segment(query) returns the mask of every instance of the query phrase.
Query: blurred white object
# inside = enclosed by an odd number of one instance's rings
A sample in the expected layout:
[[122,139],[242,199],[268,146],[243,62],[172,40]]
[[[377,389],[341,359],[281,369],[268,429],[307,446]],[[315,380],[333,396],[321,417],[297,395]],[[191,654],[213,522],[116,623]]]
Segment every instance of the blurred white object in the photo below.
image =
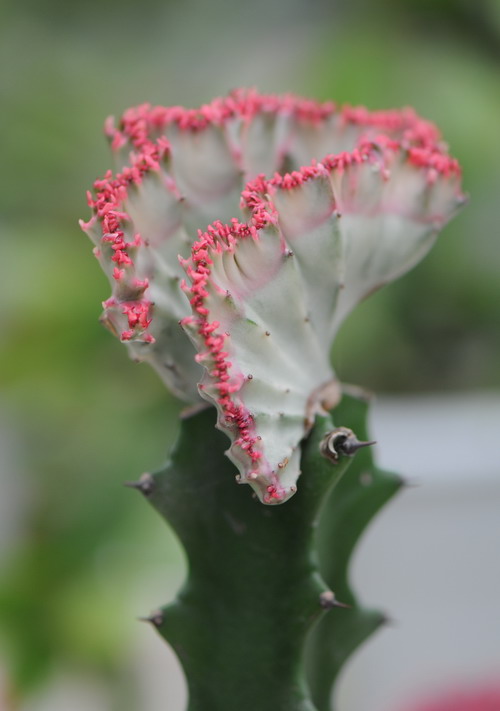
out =
[[438,486],[442,484],[457,486],[463,484],[474,487],[489,483],[500,485],[498,475],[500,471],[500,395],[493,393],[471,393],[464,394],[434,395],[375,399],[372,414],[372,430],[379,443],[377,455],[379,465],[397,471],[423,485]]

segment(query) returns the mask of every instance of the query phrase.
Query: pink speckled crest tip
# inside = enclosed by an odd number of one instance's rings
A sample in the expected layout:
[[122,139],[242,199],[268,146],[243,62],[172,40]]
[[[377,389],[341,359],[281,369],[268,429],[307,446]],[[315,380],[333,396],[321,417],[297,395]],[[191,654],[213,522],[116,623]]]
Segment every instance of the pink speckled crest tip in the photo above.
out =
[[134,357],[151,362],[171,389],[186,400],[195,400],[198,392],[218,409],[218,425],[232,439],[228,454],[239,470],[238,481],[250,484],[265,503],[281,503],[295,492],[300,471],[300,444],[316,414],[335,404],[335,377],[328,357],[334,336],[346,315],[370,293],[406,272],[427,253],[437,233],[463,203],[458,162],[448,155],[436,128],[409,109],[372,113],[361,107],[338,107],[289,96],[264,96],[240,89],[197,110],[143,106],[128,110],[117,125],[108,120],[106,128],[119,168],[94,184],[95,195],[88,196],[94,215],[83,227],[96,244],[95,252],[112,284],[113,294],[104,304],[103,322],[125,342]]

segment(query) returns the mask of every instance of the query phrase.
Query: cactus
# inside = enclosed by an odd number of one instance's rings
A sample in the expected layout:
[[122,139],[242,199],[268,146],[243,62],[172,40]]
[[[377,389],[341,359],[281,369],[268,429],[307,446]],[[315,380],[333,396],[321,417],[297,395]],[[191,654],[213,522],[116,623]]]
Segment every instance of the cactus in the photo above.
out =
[[[125,343],[134,359],[149,361],[175,394],[190,403],[215,405],[183,420],[178,446],[165,468],[135,484],[176,530],[189,558],[189,576],[176,602],[151,616],[154,624],[176,650],[187,674],[191,711],[237,709],[328,711],[331,686],[344,660],[383,620],[381,614],[359,608],[347,580],[350,553],[368,521],[401,485],[401,479],[376,469],[366,449],[342,479],[349,461],[364,443],[355,436],[366,436],[366,402],[345,391],[336,378],[328,356],[336,333],[347,314],[367,295],[406,272],[428,252],[438,232],[463,203],[458,162],[447,154],[436,128],[409,110],[370,113],[365,109],[322,104],[292,97],[262,96],[252,91],[237,91],[196,110],[143,106],[128,110],[115,127],[111,119],[105,124],[118,167],[96,182],[88,200],[94,214],[82,227],[95,243],[95,252],[114,289],[104,304],[103,323]],[[213,429],[214,424],[231,439],[226,453],[224,436]]]

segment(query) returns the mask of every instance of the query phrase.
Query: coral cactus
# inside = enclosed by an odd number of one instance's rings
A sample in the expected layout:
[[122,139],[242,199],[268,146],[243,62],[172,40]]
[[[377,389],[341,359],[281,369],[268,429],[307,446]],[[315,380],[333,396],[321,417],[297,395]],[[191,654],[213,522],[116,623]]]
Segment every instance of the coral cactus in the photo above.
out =
[[[218,407],[218,424],[232,440],[228,455],[239,469],[239,481],[250,483],[264,503],[281,503],[295,492],[299,474],[300,444],[316,414],[334,406],[338,393],[329,357],[333,338],[345,316],[368,294],[407,271],[426,254],[438,232],[462,203],[459,165],[445,151],[435,127],[408,110],[372,113],[361,109],[239,91],[196,110],[142,106],[126,112],[116,128],[109,121],[106,129],[122,170],[95,183],[96,196],[88,196],[95,215],[83,226],[96,244],[95,252],[113,285],[113,294],[104,304],[103,322],[127,344],[134,358],[150,361],[177,395],[193,402],[199,393]],[[196,364],[192,349],[177,325],[180,320],[193,341],[206,374]],[[180,287],[179,254],[190,283],[184,296]]]
[[[436,128],[410,110],[369,113],[366,109],[322,104],[289,96],[262,96],[252,91],[237,91],[197,110],[143,106],[128,110],[116,126],[111,119],[105,124],[118,167],[96,182],[88,200],[94,215],[82,226],[96,245],[94,251],[112,285],[112,296],[104,302],[103,323],[125,343],[134,359],[149,361],[174,393],[189,403],[206,401],[217,409],[217,425],[232,441],[225,457],[222,436],[213,430],[214,408],[184,420],[178,445],[166,467],[134,484],[175,528],[189,557],[189,577],[177,600],[150,619],[176,650],[188,677],[191,711],[254,711],[328,711],[331,687],[343,662],[356,646],[383,622],[383,615],[359,607],[347,581],[349,557],[366,524],[401,485],[400,477],[377,470],[366,448],[341,480],[355,452],[363,445],[354,433],[366,437],[366,401],[346,392],[336,379],[328,353],[343,318],[367,295],[406,272],[426,254],[439,231],[463,203],[458,162],[449,156]],[[249,483],[261,503],[284,506],[262,506],[233,484],[231,473],[239,483]],[[344,618],[325,613],[343,605]]]
[[240,481],[250,482],[264,502],[283,501],[295,492],[299,472],[299,445],[315,415],[336,405],[336,393],[329,355],[334,336],[345,315],[365,296],[409,269],[431,246],[439,228],[454,213],[461,200],[456,162],[430,149],[403,148],[398,140],[378,138],[377,142],[365,140],[351,153],[328,157],[292,173],[250,182],[242,194],[242,204],[248,215],[244,222],[215,223],[195,242],[191,259],[184,262],[191,285],[189,292],[194,315],[183,320],[196,345],[207,371],[199,390],[219,408],[219,425],[233,440],[228,455],[240,469]]

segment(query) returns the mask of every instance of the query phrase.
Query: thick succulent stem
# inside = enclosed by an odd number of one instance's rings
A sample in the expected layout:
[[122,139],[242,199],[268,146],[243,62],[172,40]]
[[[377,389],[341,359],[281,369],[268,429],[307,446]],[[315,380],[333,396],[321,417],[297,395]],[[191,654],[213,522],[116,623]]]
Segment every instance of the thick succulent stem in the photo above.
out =
[[[186,550],[189,563],[188,578],[176,601],[152,620],[178,654],[186,674],[189,690],[189,711],[255,711],[313,711],[314,707],[309,697],[302,662],[305,637],[315,620],[324,613],[321,596],[327,589],[319,574],[313,542],[315,521],[324,495],[346,468],[347,458],[334,465],[319,455],[319,442],[333,426],[329,418],[321,418],[307,445],[319,465],[307,473],[297,495],[285,505],[270,508],[255,500],[249,487],[235,485],[233,466],[223,454],[227,444],[225,436],[213,429],[214,411],[208,410],[184,421],[180,439],[170,464],[154,475],[146,494],[153,505],[173,526]],[[329,614],[346,614],[345,610],[334,610]]]
[[[169,463],[160,472],[144,476],[137,486],[166,520],[173,526],[185,549],[188,560],[188,579],[174,602],[151,616],[151,621],[176,652],[186,673],[189,693],[188,711],[310,711],[327,708],[321,700],[320,686],[329,692],[334,674],[328,653],[322,676],[314,673],[314,665],[325,652],[325,635],[331,632],[324,624],[331,618],[337,631],[326,643],[333,650],[337,650],[338,664],[372,630],[371,617],[359,611],[344,579],[334,576],[335,589],[330,590],[320,572],[317,536],[318,519],[327,495],[341,479],[351,458],[353,437],[348,429],[335,430],[330,417],[318,417],[311,435],[303,445],[302,472],[299,490],[293,498],[281,506],[266,506],[259,502],[248,486],[236,486],[233,466],[224,455],[228,439],[213,428],[214,411],[210,408],[183,421],[180,439]],[[366,512],[350,526],[344,508],[335,515],[350,548],[369,517]],[[321,704],[317,706],[310,693],[304,660],[305,639],[316,622],[316,636],[309,646],[309,659],[313,662],[312,687]],[[334,461],[324,453],[325,436],[334,430],[337,449]],[[346,546],[333,542],[342,570]],[[347,594],[346,602],[354,604],[353,610],[337,602],[338,593]],[[321,561],[329,574],[331,565],[322,553]],[[331,532],[331,526],[323,524],[324,532]]]

